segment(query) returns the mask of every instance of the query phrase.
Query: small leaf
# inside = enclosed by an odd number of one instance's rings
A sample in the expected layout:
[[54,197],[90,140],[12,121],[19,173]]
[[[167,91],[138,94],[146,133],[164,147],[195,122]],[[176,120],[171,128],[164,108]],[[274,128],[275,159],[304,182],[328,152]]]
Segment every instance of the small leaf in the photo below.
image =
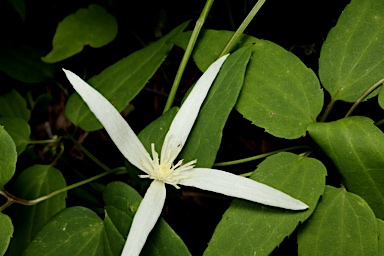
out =
[[[172,43],[168,43],[169,38],[174,35],[181,32],[189,23],[184,23],[172,31],[167,35],[158,41],[134,53],[112,65],[107,68],[100,74],[91,78],[88,82],[105,97],[111,101],[118,111],[122,111],[128,104],[144,87],[147,82],[153,75],[167,56],[173,45]],[[103,127],[76,92],[70,97],[66,106],[66,116],[76,125],[80,126],[83,130],[90,131],[101,129]]]
[[[142,198],[133,188],[121,182],[111,182],[106,188],[103,195],[106,205],[106,211],[108,216],[118,231],[119,232],[120,252],[122,250],[132,222],[133,217],[139,206]],[[151,232],[143,249],[140,255],[162,255],[166,256],[179,255],[190,255],[188,249],[180,238],[161,217]],[[118,236],[115,230],[110,238]],[[115,242],[117,245],[117,238]]]
[[6,215],[0,212],[0,255],[4,255],[7,250],[9,244],[14,230],[13,231],[13,227],[11,219]]
[[0,116],[7,117],[18,117],[23,119],[28,122],[31,114],[29,109],[27,108],[27,104],[25,99],[15,90],[12,90],[12,91],[4,95],[0,96]]
[[15,143],[16,147],[17,154],[20,155],[25,149],[30,141],[29,137],[31,133],[29,124],[23,119],[16,117],[0,117],[0,125],[4,126],[5,129],[12,138]]
[[316,159],[299,156],[291,153],[280,153],[267,158],[261,163],[251,176],[251,178],[280,190],[304,202],[309,205],[309,209],[305,211],[293,211],[266,206],[259,204],[237,199],[233,201],[230,207],[224,214],[222,219],[217,227],[207,248],[204,255],[268,255],[282,242],[285,237],[290,235],[300,223],[305,221],[312,213],[315,209],[317,203],[325,188],[325,180],[326,170],[322,163]]
[[310,135],[327,155],[328,155],[336,166],[343,177],[343,185],[351,192],[360,196],[368,203],[375,213],[377,217],[384,218],[384,177],[383,173],[384,169],[384,134],[374,125],[372,120],[365,117],[355,116],[328,123],[318,123],[312,124],[307,128]]
[[253,47],[253,56],[248,66],[244,84],[236,106],[236,108],[243,116],[254,124],[260,127],[265,128],[267,132],[277,137],[291,139],[295,139],[305,135],[308,124],[315,122],[323,106],[323,92],[320,87],[319,81],[313,71],[307,68],[296,56],[277,45],[269,41],[259,40]]
[[298,249],[299,255],[368,255],[373,256],[378,255],[378,233],[377,222],[374,213],[366,202],[360,197],[343,189],[327,186],[324,194],[315,211],[311,217],[300,230],[298,237]]
[[8,1],[12,6],[19,14],[23,22],[24,20],[25,22],[25,8],[24,1],[22,0],[8,0]]
[[323,85],[331,95],[333,100],[341,100],[349,102],[354,102],[370,87],[384,77],[383,71],[384,67],[384,60],[382,57],[384,54],[384,2],[381,0],[352,0],[350,4],[346,7],[340,16],[336,26],[330,31],[326,40],[322,46],[319,65],[319,71],[320,79]]
[[243,47],[229,56],[223,65],[208,94],[202,106],[197,119],[189,136],[186,144],[179,158],[187,162],[198,159],[196,167],[211,167],[214,162],[221,143],[222,134],[226,121],[236,102],[244,80],[244,76],[249,59],[251,55],[251,49]]
[[16,167],[17,156],[16,147],[14,142],[12,138],[0,124],[0,160],[1,158],[0,165],[0,190],[3,190],[4,185],[11,179],[14,174]]
[[44,81],[49,78],[52,78],[55,69],[55,65],[44,63],[41,59],[42,51],[26,45],[17,45],[1,44],[0,49],[0,69],[15,79],[19,80],[26,83],[38,83]]
[[108,256],[112,254],[109,247],[104,228],[103,221],[92,211],[86,208],[77,206],[65,209],[56,215],[42,228],[24,252],[22,256],[35,256],[40,255],[48,256],[89,255],[104,255]]
[[[64,209],[66,204],[66,191],[42,202],[36,205],[30,206],[16,205],[14,210],[15,214],[12,218],[15,224],[15,232],[8,253],[11,255],[20,255],[28,245],[37,233],[54,215]],[[24,170],[16,179],[13,184],[13,188],[12,193],[19,198],[27,199],[35,199],[65,187],[66,183],[64,178],[59,170],[49,165],[35,165]]]
[[84,46],[88,45],[94,48],[99,48],[113,41],[116,36],[118,31],[118,27],[116,19],[102,7],[93,3],[87,8],[81,8],[74,14],[68,15],[59,25],[53,39],[53,50],[41,59],[44,61],[50,63],[61,61],[81,52]]

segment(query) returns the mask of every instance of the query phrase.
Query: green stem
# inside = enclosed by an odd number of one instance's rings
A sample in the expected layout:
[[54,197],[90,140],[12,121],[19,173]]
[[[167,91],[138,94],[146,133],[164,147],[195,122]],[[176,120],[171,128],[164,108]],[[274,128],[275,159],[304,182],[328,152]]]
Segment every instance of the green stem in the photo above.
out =
[[112,170],[104,164],[94,156],[86,149],[76,140],[68,133],[66,133],[66,135],[80,150],[84,153],[93,161],[107,172],[109,172]]
[[42,144],[53,143],[57,142],[61,140],[61,137],[54,136],[52,139],[42,140],[33,140],[29,141],[29,144]]
[[384,78],[381,79],[373,85],[359,97],[353,105],[349,110],[345,116],[346,117],[348,117],[361,102],[374,90],[379,86],[384,83]]
[[381,120],[375,123],[376,126],[379,126],[383,124],[384,123],[384,119]]
[[331,99],[331,100],[328,104],[326,109],[320,120],[320,122],[324,122],[325,120],[328,116],[336,101],[333,99]]
[[265,2],[267,0],[259,0],[255,5],[247,16],[229,41],[220,55],[221,56],[222,56],[230,52],[233,47],[237,44],[243,33],[252,20]]
[[12,200],[8,200],[6,203],[0,206],[0,212],[1,212],[8,207],[14,203],[14,201]]
[[181,79],[182,76],[193,49],[199,34],[209,12],[214,0],[207,0],[207,1],[201,14],[199,18],[196,22],[196,24],[191,36],[187,46],[183,57],[178,70],[173,84],[169,95],[163,112],[164,113],[170,109],[174,101],[175,96],[179,86]]
[[31,200],[27,200],[18,198],[7,192],[5,192],[5,196],[7,197],[8,201],[8,202],[1,207],[0,206],[0,211],[4,209],[13,203],[18,203],[20,204],[29,206],[37,204],[52,197],[69,190],[83,185],[105,176],[111,173],[119,171],[123,169],[125,169],[125,167],[119,167],[107,172],[105,172],[85,180],[76,183],[61,189],[55,191],[44,196],[42,196],[36,199]]
[[305,146],[293,146],[295,147],[291,147],[275,151],[270,152],[268,153],[262,154],[255,156],[242,159],[225,162],[217,163],[216,163],[212,166],[225,166],[239,164],[248,162],[264,158],[277,153],[282,152],[298,149],[307,149],[311,147]]

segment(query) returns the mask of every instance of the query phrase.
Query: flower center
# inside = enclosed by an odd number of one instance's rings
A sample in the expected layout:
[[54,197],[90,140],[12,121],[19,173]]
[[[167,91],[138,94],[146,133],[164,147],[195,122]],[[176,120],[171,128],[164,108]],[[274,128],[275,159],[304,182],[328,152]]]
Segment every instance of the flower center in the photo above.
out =
[[185,171],[192,169],[197,161],[196,160],[183,164],[183,160],[181,160],[176,164],[165,162],[160,164],[158,153],[154,150],[154,145],[152,142],[151,147],[152,153],[152,157],[151,166],[145,166],[146,170],[148,174],[146,175],[141,175],[138,177],[144,178],[148,178],[158,180],[168,184],[170,184],[179,189],[178,183],[184,178],[188,175]]

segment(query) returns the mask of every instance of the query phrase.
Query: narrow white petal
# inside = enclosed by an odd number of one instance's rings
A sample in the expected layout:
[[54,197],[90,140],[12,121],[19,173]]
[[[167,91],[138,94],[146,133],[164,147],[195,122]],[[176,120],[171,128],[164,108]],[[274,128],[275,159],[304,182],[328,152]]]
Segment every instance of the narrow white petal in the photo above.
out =
[[150,165],[150,157],[140,141],[129,125],[115,108],[105,97],[75,74],[68,70],[63,69],[68,79],[75,89],[86,103],[97,118],[103,125],[109,135],[126,159],[138,168],[147,173],[146,169],[144,167],[145,163]]
[[187,172],[189,177],[179,182],[179,184],[199,188],[204,190],[211,191],[234,197],[240,198],[267,205],[293,210],[303,210],[309,208],[306,204],[274,188],[247,178],[243,177],[219,170],[204,168],[195,168]]
[[126,241],[123,251],[121,255],[124,256],[138,256],[140,253],[146,241],[149,234],[153,228],[157,221],[161,213],[164,203],[166,197],[166,193],[165,184],[160,181],[154,180],[151,184],[146,193],[134,217],[133,222]]
[[161,162],[173,162],[183,147],[192,128],[201,106],[209,90],[221,67],[228,56],[227,54],[213,63],[200,78],[197,82],[175,117],[165,138],[161,153]]

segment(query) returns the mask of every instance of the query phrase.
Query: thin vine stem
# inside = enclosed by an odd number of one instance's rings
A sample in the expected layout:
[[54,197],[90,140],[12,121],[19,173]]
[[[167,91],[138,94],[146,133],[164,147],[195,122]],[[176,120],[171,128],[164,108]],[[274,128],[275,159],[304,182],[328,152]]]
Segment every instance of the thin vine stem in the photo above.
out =
[[188,61],[191,55],[192,51],[194,47],[199,34],[214,1],[215,0],[207,0],[200,16],[196,22],[196,24],[189,41],[184,54],[175,78],[169,95],[163,112],[164,113],[170,109],[173,103],[183,74]]
[[336,101],[333,99],[331,99],[331,100],[328,104],[325,110],[323,115],[322,116],[320,120],[320,122],[324,122],[328,116]]
[[263,5],[264,4],[266,0],[259,0],[255,5],[247,16],[234,34],[223,50],[220,55],[220,57],[230,52],[233,47],[237,44],[241,37],[243,33],[252,20]]
[[111,169],[99,160],[94,156],[85,148],[75,139],[68,133],[66,133],[66,135],[80,150],[84,153],[93,161],[103,169],[107,172],[110,172],[111,170]]
[[59,142],[61,139],[61,137],[54,136],[52,139],[42,140],[32,140],[27,143],[29,144],[45,144]]
[[293,146],[295,147],[291,147],[283,149],[262,154],[255,156],[242,159],[235,160],[231,161],[216,163],[212,166],[227,166],[231,165],[240,164],[248,162],[253,161],[267,157],[278,153],[281,152],[289,151],[299,149],[307,149],[311,147],[307,146]]
[[381,79],[373,85],[367,90],[357,99],[353,105],[349,110],[345,116],[346,117],[350,116],[350,115],[359,104],[373,91],[379,86],[384,83],[384,78]]
[[6,208],[13,203],[16,203],[24,205],[31,206],[53,197],[59,194],[78,187],[110,174],[118,171],[125,170],[125,167],[119,167],[107,172],[105,172],[100,174],[79,182],[73,184],[64,188],[55,191],[48,194],[44,196],[42,196],[36,199],[30,200],[21,199],[14,196],[6,191],[2,193],[8,200],[5,204],[0,207],[0,212],[4,209]]

